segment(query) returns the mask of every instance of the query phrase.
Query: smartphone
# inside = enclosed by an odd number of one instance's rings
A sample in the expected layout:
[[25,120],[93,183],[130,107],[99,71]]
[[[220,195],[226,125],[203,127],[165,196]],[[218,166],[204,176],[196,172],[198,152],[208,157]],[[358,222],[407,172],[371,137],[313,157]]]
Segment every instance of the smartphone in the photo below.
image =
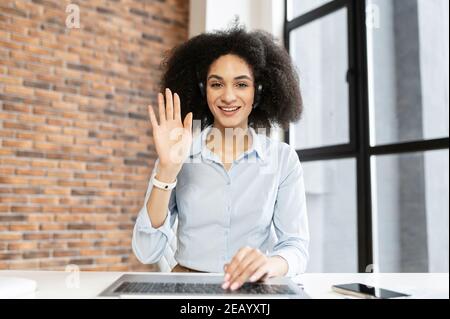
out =
[[405,297],[409,297],[410,295],[389,290],[381,288],[369,286],[363,284],[357,283],[350,283],[352,284],[334,285],[332,286],[332,290],[336,292],[341,294],[364,298],[369,299],[385,299]]

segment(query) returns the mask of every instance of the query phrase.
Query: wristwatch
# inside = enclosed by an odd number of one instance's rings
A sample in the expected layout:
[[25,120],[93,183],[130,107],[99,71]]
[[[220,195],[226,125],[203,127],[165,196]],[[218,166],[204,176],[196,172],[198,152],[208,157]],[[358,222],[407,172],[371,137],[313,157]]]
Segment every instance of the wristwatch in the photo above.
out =
[[152,182],[155,187],[165,190],[170,190],[174,189],[177,183],[177,181],[176,179],[174,183],[168,183],[162,182],[156,179],[156,176],[155,175],[152,179]]

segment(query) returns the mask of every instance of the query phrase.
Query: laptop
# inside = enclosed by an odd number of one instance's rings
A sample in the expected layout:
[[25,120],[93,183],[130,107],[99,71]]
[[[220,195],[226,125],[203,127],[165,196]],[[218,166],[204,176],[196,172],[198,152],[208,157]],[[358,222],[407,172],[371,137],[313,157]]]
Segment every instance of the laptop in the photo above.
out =
[[242,287],[235,291],[225,290],[220,286],[223,284],[223,275],[219,274],[201,274],[185,273],[173,274],[148,273],[144,274],[127,274],[123,275],[97,296],[100,298],[142,298],[157,299],[170,298],[177,299],[182,298],[197,299],[214,299],[231,298],[236,299],[240,298],[253,299],[272,298],[295,299],[309,299],[310,297],[296,284],[288,278],[283,277],[279,278],[271,278],[264,282],[250,283],[245,283]]

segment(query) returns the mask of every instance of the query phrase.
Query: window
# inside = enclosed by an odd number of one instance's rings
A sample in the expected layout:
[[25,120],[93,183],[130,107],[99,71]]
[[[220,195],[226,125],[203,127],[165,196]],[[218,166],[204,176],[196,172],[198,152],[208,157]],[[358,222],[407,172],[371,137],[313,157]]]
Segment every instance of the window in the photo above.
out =
[[292,20],[293,18],[309,11],[315,9],[328,2],[330,2],[330,0],[300,0],[302,1],[294,0],[288,0],[287,2],[288,14],[288,20]]
[[371,133],[371,145],[377,145],[445,137],[449,135],[449,106],[448,102],[449,88],[449,2],[442,0],[401,0],[397,1],[387,0],[369,0],[369,8],[375,8],[373,14],[378,13],[378,21],[367,27],[369,96],[370,115],[373,125]]
[[[303,100],[305,107],[305,111],[303,115],[303,120],[290,131],[290,143],[299,149],[303,149],[331,145],[349,143],[348,104],[349,99],[346,77],[348,68],[347,29],[347,10],[343,8],[323,18],[310,23],[301,28],[294,30],[290,33],[290,51],[294,62],[300,72],[299,76],[303,94]],[[342,36],[335,37],[336,33]]]
[[343,159],[341,160],[317,161],[303,163],[307,205],[310,230],[310,260],[308,268],[313,272],[358,272],[357,255],[356,186],[356,164],[354,159]]
[[448,107],[449,70],[448,0],[369,0],[297,1],[287,0],[285,31],[285,43],[298,69],[306,111],[301,121],[292,125],[286,134],[287,139],[297,150],[304,167],[311,235],[309,272],[360,272],[372,270],[386,272],[448,272],[448,215],[449,181],[448,164]]
[[449,235],[448,220],[449,199],[448,195],[449,179],[449,154],[448,150],[432,151],[390,155],[374,156],[372,168],[374,172],[373,180],[374,224],[374,236],[377,247],[374,253],[380,272],[448,272],[449,250]]

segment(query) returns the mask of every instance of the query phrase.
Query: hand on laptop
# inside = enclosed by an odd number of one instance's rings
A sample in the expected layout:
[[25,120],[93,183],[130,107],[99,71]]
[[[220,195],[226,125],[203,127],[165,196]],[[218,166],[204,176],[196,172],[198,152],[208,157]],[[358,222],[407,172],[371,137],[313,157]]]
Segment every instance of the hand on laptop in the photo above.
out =
[[224,273],[225,271],[224,282],[221,288],[235,290],[239,288],[248,280],[251,282],[262,281],[266,280],[268,278],[276,276],[282,276],[287,273],[287,263],[284,258],[278,256],[268,257],[259,250],[254,248],[244,247],[239,250],[232,259],[230,263],[224,265]]

